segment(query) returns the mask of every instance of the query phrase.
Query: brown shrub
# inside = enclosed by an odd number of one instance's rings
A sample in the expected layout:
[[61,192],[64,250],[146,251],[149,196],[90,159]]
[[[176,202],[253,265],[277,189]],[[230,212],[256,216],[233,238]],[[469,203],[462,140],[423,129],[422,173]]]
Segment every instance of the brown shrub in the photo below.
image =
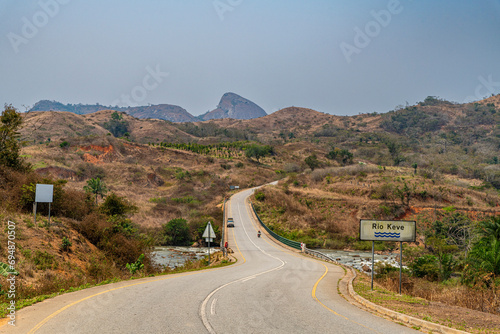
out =
[[[446,285],[435,282],[430,282],[423,278],[410,277],[404,273],[402,283],[402,293],[432,301],[443,303],[449,305],[457,306],[495,314],[500,314],[500,305],[498,288],[493,287],[488,289],[457,284]],[[399,292],[399,272],[391,272],[390,274],[376,280],[378,284],[391,291]]]
[[87,238],[93,244],[103,251],[113,259],[119,267],[123,268],[126,264],[135,262],[142,253],[148,258],[146,262],[150,263],[149,256],[149,251],[144,240],[140,240],[135,236],[126,236],[121,234],[120,230],[116,225],[116,220],[114,223],[108,220],[104,215],[95,212],[88,215],[80,222],[73,222],[74,228]]
[[88,215],[92,211],[93,207],[93,201],[90,194],[79,191],[72,189],[64,189],[63,197],[62,197],[56,202],[54,202],[54,214],[66,217],[72,219],[81,219]]

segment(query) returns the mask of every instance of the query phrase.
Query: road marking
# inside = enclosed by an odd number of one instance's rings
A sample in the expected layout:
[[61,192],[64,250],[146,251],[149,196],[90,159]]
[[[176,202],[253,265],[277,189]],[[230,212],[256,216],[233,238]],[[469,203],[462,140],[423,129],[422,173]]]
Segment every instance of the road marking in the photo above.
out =
[[[102,294],[121,289],[142,284],[155,282],[168,279],[175,278],[173,277],[165,277],[165,278],[144,282],[140,282],[116,288],[106,290],[92,295],[81,299],[69,304],[48,316],[34,327],[34,328],[29,331],[28,334],[34,333],[50,320],[67,309],[79,303],[92,298],[98,296]],[[191,273],[189,274],[181,275],[176,277],[188,276],[197,273]]]
[[241,251],[242,250],[240,250],[235,237],[234,228],[232,231],[233,236],[233,240],[238,251],[240,255],[243,259],[244,260],[242,264],[246,262],[246,258],[243,255]]
[[215,315],[216,314],[215,309],[215,305],[217,301],[217,297],[216,299],[215,297],[211,305],[211,315]]
[[163,277],[158,279],[152,280],[148,280],[144,282],[140,282],[106,290],[92,295],[81,299],[67,305],[51,314],[44,319],[28,332],[28,334],[33,334],[49,321],[67,309],[79,303],[97,296],[113,291],[118,290],[129,287],[150,283],[171,279],[199,274],[206,273],[206,270],[210,270],[212,271],[224,269],[238,266],[240,264],[235,264],[237,265],[217,268],[201,270],[196,272],[175,275],[167,275],[167,277]]
[[241,282],[245,282],[252,279],[256,278],[256,276],[250,276],[252,277],[248,277]]
[[[200,309],[200,316],[205,327],[210,334],[217,334],[211,325],[207,317],[206,312],[207,305],[209,301],[217,292],[230,285],[239,282],[244,282],[250,279],[252,279],[265,274],[271,272],[282,269],[285,264],[282,260],[274,256],[267,253],[255,244],[250,238],[242,222],[241,211],[238,204],[238,208],[240,219],[240,223],[250,241],[262,252],[267,255],[280,261],[282,263],[279,266],[266,271],[255,274],[242,278],[229,282],[217,288],[210,293],[205,299],[202,303]],[[236,240],[233,229],[233,238],[239,253],[245,259],[238,246]]]
[[212,296],[220,290],[232,284],[240,282],[243,282],[248,279],[248,278],[253,276],[254,278],[265,274],[271,272],[281,269],[284,265],[285,264],[283,264],[279,266],[269,270],[256,274],[235,280],[227,283],[217,288],[210,293],[205,299],[202,303],[201,307],[200,308],[200,316],[204,325],[210,334],[216,334],[215,330],[213,328],[209,322],[207,317],[206,314],[206,307],[208,303]]
[[[175,276],[166,277],[154,280],[132,284],[121,287],[116,288],[107,290],[101,292],[87,297],[76,301],[66,306],[51,314],[44,319],[28,332],[28,334],[33,334],[41,328],[45,324],[53,318],[67,309],[79,303],[102,294],[113,291],[125,288],[142,284],[151,283],[174,278],[187,276],[204,273],[205,269],[200,271],[186,274],[182,274]],[[235,243],[237,249],[243,260],[242,264],[237,264],[233,266],[218,268],[210,269],[213,270],[217,270],[229,268],[238,266],[244,264],[246,261],[246,259],[241,252],[236,241],[234,234],[234,230],[232,230],[233,234],[233,239]],[[1,321],[0,323],[0,327],[4,325]],[[7,323],[8,319],[4,319],[7,321],[4,323]]]
[[325,267],[325,271],[324,273],[318,280],[315,284],[312,290],[311,294],[313,299],[317,302],[323,307],[334,314],[347,320],[355,324],[372,331],[376,333],[381,334],[381,333],[372,328],[366,326],[347,317],[338,313],[335,311],[331,309],[324,304],[317,298],[316,293],[317,288],[321,280],[327,275],[328,271],[328,267],[323,263],[320,263]]
[[[264,254],[281,262],[283,267],[285,264],[285,262],[279,258],[268,253],[258,246],[250,237],[244,225],[242,224],[244,231],[248,238],[251,243]],[[246,198],[243,202],[245,209],[247,209],[247,214],[250,219],[250,223],[253,225],[252,221],[252,217],[248,210],[248,209],[245,204]],[[239,204],[238,207],[238,213],[240,217],[240,220],[242,220],[241,210]]]
[[[281,247],[274,243],[272,243],[266,239],[262,239],[267,242],[267,243],[275,248],[280,251],[298,258],[322,264],[325,268],[325,272],[323,274],[318,280],[313,287],[312,294],[312,298],[317,302],[323,307],[332,313],[349,321],[355,324],[365,328],[379,334],[376,330],[363,325],[340,314],[331,309],[321,302],[316,296],[316,291],[319,284],[322,279],[326,276],[328,272],[328,268],[325,264],[320,261],[315,259],[311,259],[304,256],[300,256],[289,250],[285,248]],[[258,225],[256,220],[253,217],[250,211],[249,206],[246,206],[246,208],[252,224],[257,231]],[[248,198],[248,196],[245,200],[245,203]]]

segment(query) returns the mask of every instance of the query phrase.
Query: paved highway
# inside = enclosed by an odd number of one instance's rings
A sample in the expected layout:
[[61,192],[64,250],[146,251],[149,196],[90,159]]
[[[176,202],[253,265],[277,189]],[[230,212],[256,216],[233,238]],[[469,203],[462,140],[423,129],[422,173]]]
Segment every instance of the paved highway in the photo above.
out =
[[5,325],[0,328],[0,333],[176,333],[372,333],[394,334],[419,332],[383,319],[361,310],[344,300],[337,292],[337,282],[344,274],[343,269],[337,266],[308,258],[278,246],[265,235],[257,239],[257,226],[245,201],[252,190],[246,190],[233,196],[227,209],[235,222],[235,227],[229,230],[229,245],[235,252],[238,263],[232,266],[204,271],[136,280],[98,287],[63,295],[34,305],[17,312],[16,327]]

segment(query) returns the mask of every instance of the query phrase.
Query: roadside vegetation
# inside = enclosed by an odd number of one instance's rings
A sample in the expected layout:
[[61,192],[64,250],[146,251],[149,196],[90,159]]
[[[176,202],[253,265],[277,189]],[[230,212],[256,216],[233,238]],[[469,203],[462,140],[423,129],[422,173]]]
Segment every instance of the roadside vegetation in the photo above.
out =
[[[374,289],[372,292],[370,278],[368,275],[358,273],[353,285],[356,292],[364,298],[374,303],[403,314],[467,332],[477,334],[487,333],[496,334],[500,333],[500,317],[495,315],[451,305],[450,304],[413,296],[405,292],[401,295],[391,289],[387,289],[376,281],[374,285]],[[457,293],[457,291],[449,287],[443,296],[454,297]],[[413,329],[420,330],[418,326]]]
[[[415,220],[417,224],[417,242],[404,246],[404,277],[403,292],[408,295],[489,313],[500,314],[499,295],[500,291],[500,196],[496,190],[477,187],[472,183],[438,174],[431,177],[426,170],[420,170],[415,173],[415,169],[388,167],[361,164],[342,167],[318,169],[304,174],[291,174],[276,186],[267,186],[255,192],[252,201],[260,217],[273,231],[286,238],[305,243],[310,248],[330,248],[348,250],[371,250],[371,242],[358,240],[359,219],[402,220]],[[376,281],[385,288],[397,293],[399,269],[388,265],[376,267]],[[375,249],[379,252],[398,251],[399,243],[375,242]]]
[[[211,220],[219,241],[222,218],[221,203],[231,184],[257,184],[276,173],[269,169],[260,174],[256,172],[258,167],[246,166],[241,162],[216,162],[217,156],[202,157],[189,166],[186,162],[189,156],[174,151],[127,144],[128,140],[117,139],[112,136],[71,138],[59,142],[48,140],[42,144],[24,147],[31,153],[22,154],[24,143],[19,140],[24,116],[10,106],[6,106],[1,118],[0,137],[0,231],[0,269],[8,260],[8,221],[14,222],[16,236],[15,267],[18,273],[16,295],[18,308],[63,292],[130,278],[206,268],[206,260],[188,262],[180,268],[159,267],[151,261],[152,247],[156,245],[204,245],[201,236],[207,224]],[[38,203],[36,222],[32,215],[36,184],[52,184],[55,188],[49,223],[47,203]],[[8,272],[0,273],[0,305],[9,301],[6,292]],[[220,165],[227,165],[241,171],[244,176],[240,178],[221,177],[220,173],[227,173],[228,168]],[[124,121],[120,114],[113,113],[109,124],[119,126]],[[229,264],[221,258],[218,265]],[[118,159],[118,164],[105,164]]]
[[[307,109],[294,107],[284,109],[262,118],[250,120],[216,120],[194,123],[174,123],[157,120],[138,120],[124,113],[109,111],[80,115],[39,112],[22,115],[6,105],[0,123],[0,228],[5,232],[7,220],[16,221],[20,294],[27,299],[65,289],[161,272],[150,260],[151,247],[155,245],[204,245],[200,237],[209,220],[219,236],[222,225],[222,202],[231,192],[231,186],[251,187],[281,179],[277,187],[265,187],[255,193],[253,202],[261,217],[275,232],[290,239],[304,242],[311,248],[370,250],[371,243],[358,240],[359,219],[404,219],[417,221],[418,241],[405,249],[407,293],[432,300],[468,303],[486,312],[498,312],[499,262],[499,242],[495,233],[500,204],[500,109],[488,100],[465,104],[457,104],[430,96],[414,106],[399,106],[385,114],[373,113],[349,117],[328,115]],[[33,221],[32,208],[36,183],[54,184],[54,199],[50,226],[45,203],[39,205],[37,222]],[[393,290],[393,268],[379,268],[377,282]],[[376,243],[377,252],[397,250],[395,243]],[[5,233],[0,233],[0,257],[6,259]]]

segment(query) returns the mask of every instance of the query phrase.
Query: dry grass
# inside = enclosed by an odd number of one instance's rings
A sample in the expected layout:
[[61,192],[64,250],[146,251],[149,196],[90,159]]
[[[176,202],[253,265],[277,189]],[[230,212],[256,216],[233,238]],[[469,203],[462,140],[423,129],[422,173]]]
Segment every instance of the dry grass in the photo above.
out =
[[[166,149],[128,142],[108,136],[103,137],[71,139],[69,148],[60,148],[58,142],[52,142],[48,144],[25,147],[22,152],[27,156],[27,160],[38,167],[44,167],[43,172],[54,177],[59,177],[68,180],[66,188],[81,190],[88,179],[98,176],[103,179],[110,191],[126,197],[139,207],[139,211],[131,219],[142,227],[157,228],[174,218],[184,217],[189,220],[193,216],[206,216],[211,207],[220,203],[228,192],[230,185],[237,185],[243,188],[254,186],[268,182],[279,177],[270,165],[277,164],[272,157],[263,159],[260,165],[245,158],[228,160],[213,158],[175,149]],[[171,199],[184,197],[189,195],[194,198],[196,205],[189,203],[174,203]],[[92,147],[94,160],[86,163],[83,148]],[[165,203],[154,203],[155,199],[165,199]],[[97,113],[95,121],[106,115]],[[229,165],[231,169],[223,169],[220,164]]]
[[[441,287],[442,293],[435,293],[436,287],[431,287],[425,284],[420,287],[419,283],[412,284],[405,278],[403,285],[403,295],[397,293],[399,285],[398,279],[394,278],[375,281],[374,291],[370,291],[370,279],[367,275],[359,274],[354,283],[355,291],[365,298],[377,304],[401,313],[425,320],[472,333],[489,333],[496,334],[500,333],[500,316],[493,314],[477,311],[478,308],[469,308],[459,299],[465,299],[472,303],[479,294],[473,291],[468,291],[464,288],[457,292],[458,287]],[[413,290],[420,289],[433,291],[431,294],[434,299],[426,299],[417,296],[409,291],[413,285]]]
[[[471,287],[460,284],[457,280],[451,280],[445,283],[431,282],[423,278],[409,277],[405,274],[403,276],[402,293],[430,301],[432,301],[454,306],[462,307],[483,312],[500,315],[500,289],[496,287],[487,288]],[[395,292],[399,291],[399,273],[392,273],[382,278],[376,279],[376,282],[386,289]]]
[[[464,214],[474,221],[499,213],[500,195],[489,190],[481,191],[457,185],[455,180],[450,182],[445,178],[441,181],[436,181],[413,173],[413,169],[397,168],[380,168],[364,165],[358,165],[340,168],[329,168],[313,172],[309,174],[291,175],[288,179],[281,181],[278,187],[266,187],[262,191],[266,199],[261,202],[255,201],[264,220],[286,235],[299,241],[308,240],[310,246],[345,248],[367,246],[356,242],[360,219],[409,220],[416,220],[420,231],[451,209]],[[411,190],[409,205],[406,197],[402,200],[398,195],[398,189],[403,190],[406,183]],[[423,239],[419,237],[416,244],[422,243]]]

